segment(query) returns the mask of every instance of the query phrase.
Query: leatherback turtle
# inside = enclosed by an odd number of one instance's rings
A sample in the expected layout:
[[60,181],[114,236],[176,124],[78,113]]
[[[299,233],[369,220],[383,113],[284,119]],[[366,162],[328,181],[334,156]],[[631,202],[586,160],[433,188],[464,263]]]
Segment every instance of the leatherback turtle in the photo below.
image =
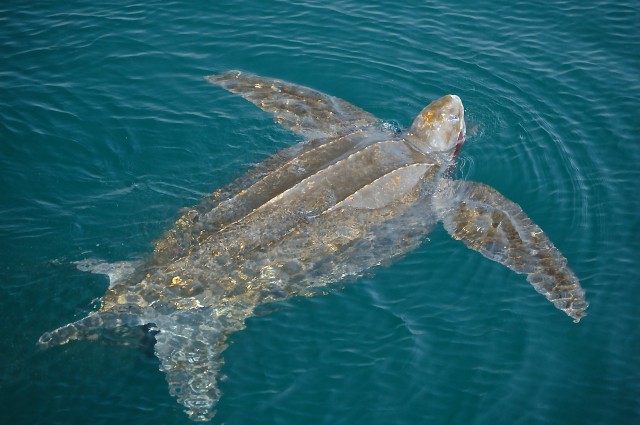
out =
[[81,263],[83,269],[111,275],[111,285],[101,300],[101,307],[84,318],[44,334],[38,343],[46,348],[78,339],[94,339],[106,335],[124,342],[146,330],[156,335],[154,348],[171,391],[194,421],[211,419],[220,394],[216,381],[228,335],[245,327],[245,319],[253,315],[256,306],[298,295],[313,295],[328,284],[359,275],[418,246],[437,222],[442,222],[448,233],[482,255],[525,275],[535,289],[578,323],[588,305],[580,284],[564,258],[539,227],[528,218],[519,206],[484,184],[451,179],[448,172],[465,137],[464,109],[459,96],[447,95],[432,102],[419,113],[407,131],[399,132],[381,124],[374,116],[345,101],[302,86],[233,70],[206,79],[272,113],[278,123],[307,140],[279,152],[184,214],[159,242],[148,260],[124,274],[125,266],[110,268],[100,264]]

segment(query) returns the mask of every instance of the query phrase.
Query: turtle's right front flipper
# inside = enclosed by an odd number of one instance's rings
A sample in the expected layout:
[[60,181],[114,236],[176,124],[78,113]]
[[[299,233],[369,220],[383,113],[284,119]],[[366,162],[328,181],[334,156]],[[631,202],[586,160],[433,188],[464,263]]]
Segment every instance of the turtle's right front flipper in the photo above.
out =
[[462,241],[470,248],[479,252],[489,259],[498,262],[519,273],[527,274],[527,279],[536,290],[577,322],[586,315],[584,311],[588,306],[578,279],[568,266],[566,259],[536,224],[531,221],[518,205],[507,199],[494,189],[486,185],[474,182],[443,179],[434,200],[435,206],[438,216],[451,236]]

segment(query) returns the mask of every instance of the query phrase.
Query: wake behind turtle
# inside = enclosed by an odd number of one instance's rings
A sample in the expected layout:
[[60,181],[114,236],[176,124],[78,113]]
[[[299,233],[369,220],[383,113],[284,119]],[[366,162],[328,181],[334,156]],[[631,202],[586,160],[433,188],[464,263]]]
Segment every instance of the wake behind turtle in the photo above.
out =
[[[302,86],[232,70],[206,79],[273,113],[277,122],[307,140],[279,152],[183,215],[157,244],[152,257],[127,275],[112,273],[113,281],[101,301],[101,308],[80,320],[43,335],[38,343],[44,348],[112,333],[123,338],[142,328],[155,332],[155,353],[166,376],[171,394],[186,407],[191,420],[211,419],[220,396],[217,379],[228,335],[245,327],[245,320],[253,315],[257,306],[297,295],[309,295],[332,283],[358,276],[370,268],[385,263],[417,247],[439,221],[449,234],[490,259],[526,276],[535,289],[578,323],[588,305],[579,283],[564,258],[539,227],[532,222],[519,207],[488,186],[478,183],[451,179],[448,171],[465,139],[464,109],[459,96],[446,95],[424,108],[405,132],[398,133],[381,125],[376,117],[345,101]],[[90,266],[85,269],[106,273],[110,271]]]

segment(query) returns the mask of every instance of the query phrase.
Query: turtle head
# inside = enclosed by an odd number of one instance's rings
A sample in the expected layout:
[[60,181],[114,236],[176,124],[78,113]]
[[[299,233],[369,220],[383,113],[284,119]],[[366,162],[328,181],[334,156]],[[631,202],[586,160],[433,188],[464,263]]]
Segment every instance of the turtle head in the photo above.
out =
[[464,119],[464,109],[460,98],[455,95],[446,95],[434,101],[422,110],[406,133],[405,138],[421,151],[425,153],[440,153],[450,157],[456,157],[465,139],[466,127]]

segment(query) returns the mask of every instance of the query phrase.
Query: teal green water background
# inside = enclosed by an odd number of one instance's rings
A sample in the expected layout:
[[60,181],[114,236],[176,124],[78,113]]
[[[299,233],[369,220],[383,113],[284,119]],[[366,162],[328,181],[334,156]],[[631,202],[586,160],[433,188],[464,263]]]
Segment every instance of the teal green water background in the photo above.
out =
[[446,93],[459,94],[466,107],[469,138],[461,153],[459,177],[488,183],[521,206],[567,257],[591,301],[587,317],[577,325],[541,297],[521,277],[469,250],[438,228],[424,245],[396,263],[320,297],[291,299],[248,321],[246,330],[233,336],[224,357],[222,397],[214,424],[640,424],[640,266],[639,173],[640,155],[640,4],[636,1],[506,1],[484,2],[301,0],[159,2],[105,1],[5,1],[0,6],[0,418],[2,424],[186,424],[190,422],[169,393],[156,359],[131,349],[83,341],[40,352],[35,344],[40,334],[85,315],[107,288],[106,277],[78,272],[71,262],[88,258],[115,261],[144,258],[183,208],[194,204],[268,155],[299,140],[255,106],[205,82],[202,76],[234,68],[303,84],[350,101],[394,125],[405,127],[425,104]]

